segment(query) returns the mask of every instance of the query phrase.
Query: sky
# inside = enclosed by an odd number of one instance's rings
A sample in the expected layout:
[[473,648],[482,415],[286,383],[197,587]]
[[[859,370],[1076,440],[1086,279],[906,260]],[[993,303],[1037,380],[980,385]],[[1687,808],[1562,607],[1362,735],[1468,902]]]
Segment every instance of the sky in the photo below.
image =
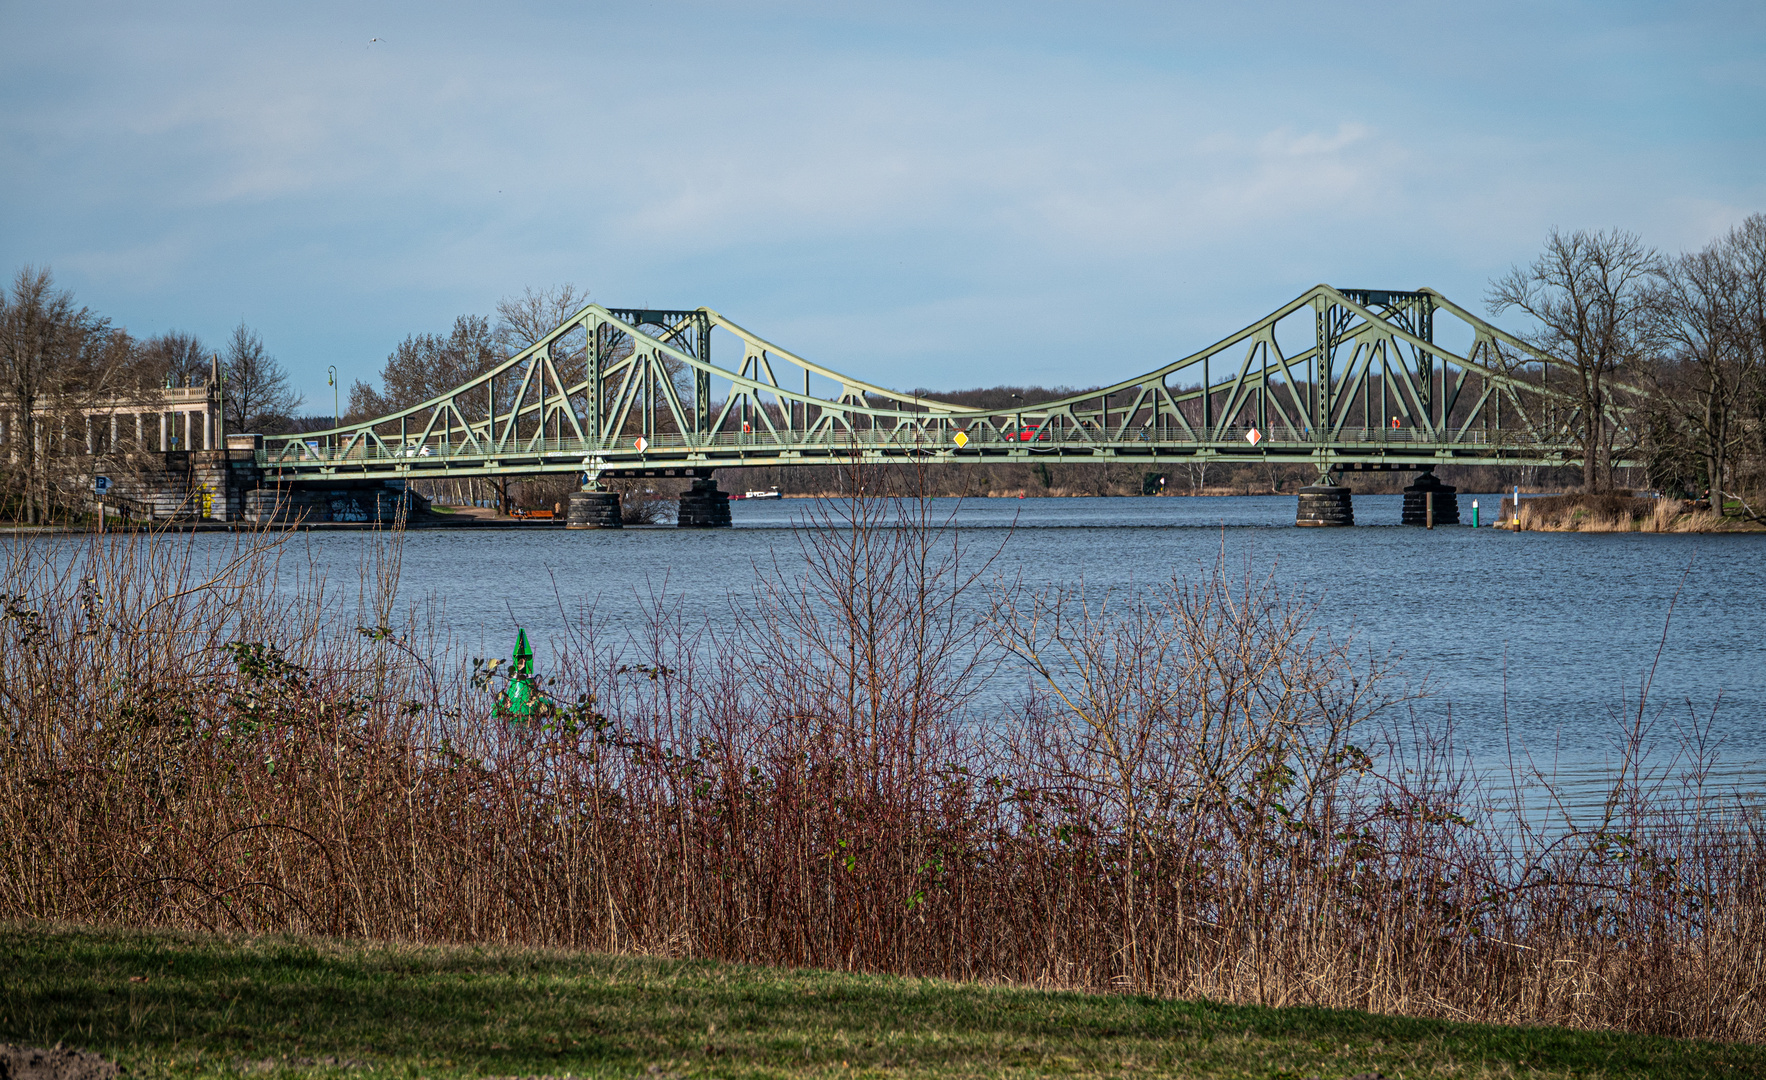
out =
[[316,413],[330,412],[329,365],[344,384],[372,377],[407,334],[446,331],[460,313],[490,314],[499,298],[570,282],[612,307],[713,308],[794,352],[884,386],[953,389],[996,384],[1099,385],[1205,347],[1318,283],[1377,288],[1433,287],[1479,311],[1489,279],[1534,257],[1549,229],[1629,229],[1663,252],[1699,248],[1766,205],[1766,4],[1581,2],[1344,4],[1278,3],[373,3],[0,3],[0,274],[45,265],[77,299],[138,335],[187,329],[216,347],[240,321],[258,330]]

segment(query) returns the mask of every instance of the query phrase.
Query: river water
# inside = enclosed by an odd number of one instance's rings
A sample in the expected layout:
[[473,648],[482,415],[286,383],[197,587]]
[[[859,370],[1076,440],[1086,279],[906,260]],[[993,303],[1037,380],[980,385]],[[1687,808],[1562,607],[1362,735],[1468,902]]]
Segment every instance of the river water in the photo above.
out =
[[[1559,761],[1566,775],[1597,779],[1608,764],[1622,717],[1636,715],[1639,688],[1652,677],[1646,714],[1666,741],[1691,720],[1707,724],[1724,764],[1719,779],[1747,790],[1766,790],[1766,534],[1699,535],[1519,533],[1491,529],[1400,527],[1401,495],[1356,495],[1354,529],[1296,529],[1293,496],[937,500],[936,515],[952,514],[972,552],[999,552],[994,570],[1029,587],[1156,585],[1176,574],[1193,574],[1221,557],[1316,599],[1321,627],[1397,660],[1403,676],[1430,689],[1415,714],[1432,728],[1453,721],[1458,746],[1488,763],[1522,747],[1539,762]],[[590,608],[601,632],[641,630],[660,594],[689,618],[726,619],[732,603],[750,595],[759,567],[794,573],[802,564],[795,529],[814,504],[789,500],[733,502],[732,529],[573,531],[545,527],[411,531],[404,540],[400,604],[429,600],[457,650],[479,656],[507,655],[518,624],[529,629],[542,662],[564,640],[563,623]],[[311,532],[292,538],[291,563],[322,566],[354,601],[357,568],[373,538],[357,532]],[[1501,496],[1460,496],[1464,518],[1478,497],[1488,519]],[[1022,686],[1022,672],[1000,676]]]
[[[994,569],[1031,587],[1152,585],[1206,567],[1220,556],[1317,599],[1321,626],[1380,654],[1394,653],[1404,677],[1429,689],[1416,714],[1431,726],[1453,719],[1458,745],[1485,761],[1524,747],[1538,762],[1559,761],[1567,774],[1597,775],[1608,761],[1622,717],[1636,715],[1640,686],[1652,678],[1646,714],[1664,740],[1697,720],[1721,743],[1722,775],[1745,788],[1766,788],[1766,534],[1699,535],[1519,533],[1494,529],[1401,527],[1399,495],[1357,495],[1353,529],[1295,529],[1293,496],[938,500],[937,515],[951,514],[974,553],[999,551]],[[405,540],[401,600],[433,597],[457,647],[477,655],[506,655],[517,624],[527,627],[541,655],[562,637],[561,624],[592,604],[596,624],[616,633],[642,626],[660,593],[690,617],[721,619],[775,560],[788,574],[802,563],[794,530],[813,504],[789,500],[733,502],[730,530],[563,531],[555,528],[412,531]],[[354,568],[367,539],[360,533],[314,533],[303,539],[323,565]],[[1490,514],[1500,495],[1460,496],[1465,519],[1476,496]]]

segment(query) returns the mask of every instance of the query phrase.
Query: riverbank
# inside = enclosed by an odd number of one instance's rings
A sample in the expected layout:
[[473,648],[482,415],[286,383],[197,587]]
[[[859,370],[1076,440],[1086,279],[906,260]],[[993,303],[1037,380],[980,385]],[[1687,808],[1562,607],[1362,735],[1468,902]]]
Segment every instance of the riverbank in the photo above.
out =
[[[145,536],[142,542],[15,543],[6,548],[0,682],[16,749],[0,761],[0,919],[556,947],[1228,1001],[1296,1004],[1766,1042],[1758,974],[1761,818],[1752,804],[1717,785],[1710,761],[1661,758],[1607,775],[1592,804],[1543,775],[1470,776],[1448,734],[1392,727],[1414,698],[1381,650],[1320,634],[1320,609],[1223,555],[1217,528],[1187,530],[1215,561],[1105,597],[981,580],[936,506],[821,505],[821,527],[585,537],[568,545],[410,533],[337,538]],[[490,650],[456,648],[432,604],[398,599],[402,574],[446,590],[475,627],[514,622],[538,583],[558,619],[537,638],[542,708],[513,717],[502,631]],[[1187,531],[1082,533],[1008,526],[998,545],[1057,545],[1049,563],[1065,582],[1100,544],[1145,560],[1148,538],[1175,553]],[[1365,547],[1412,581],[1401,547],[1470,559],[1533,541],[1392,528]],[[690,565],[701,593],[565,598],[555,583],[606,589],[622,566],[649,573]],[[1517,784],[1558,804],[1546,829],[1509,799]],[[1258,542],[1319,549],[1320,540],[1285,529]],[[1733,639],[1756,613],[1744,607],[1717,632]]]
[[[1766,531],[1766,523],[1730,516],[1719,516],[1708,504],[1663,497],[1637,497],[1628,492],[1584,494],[1580,493],[1545,495],[1519,501],[1519,529],[1526,531],[1598,533],[1741,533]],[[1516,501],[1511,497],[1502,499],[1498,521],[1508,523],[1515,522]]]
[[1136,996],[1043,991],[937,980],[498,947],[423,946],[274,936],[218,936],[14,924],[0,931],[0,963],[7,968],[0,1041],[39,1046],[60,1041],[116,1059],[137,1080],[251,1075],[448,1077],[571,1076],[971,1077],[1140,1075],[1209,1078],[1451,1075],[1464,1078],[1723,1078],[1766,1074],[1766,1047],[1534,1027],[1507,1027],[1402,1018],[1342,1010],[1240,1006]]

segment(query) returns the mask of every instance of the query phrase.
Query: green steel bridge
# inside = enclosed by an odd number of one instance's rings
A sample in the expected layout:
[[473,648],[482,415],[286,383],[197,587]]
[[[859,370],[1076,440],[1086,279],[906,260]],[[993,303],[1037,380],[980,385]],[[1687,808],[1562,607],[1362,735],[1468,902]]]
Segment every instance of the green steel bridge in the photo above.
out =
[[[602,477],[710,476],[716,468],[864,463],[1115,462],[1157,466],[1204,462],[1311,463],[1322,476],[1343,468],[1427,470],[1443,464],[1565,465],[1580,462],[1583,418],[1571,393],[1577,373],[1435,292],[1335,288],[1320,284],[1242,330],[1178,359],[1160,359],[1157,324],[1051,323],[1051,332],[1070,334],[1076,374],[1153,366],[1143,374],[1052,401],[1014,401],[1009,409],[966,407],[869,383],[783,349],[711,310],[643,310],[587,305],[536,343],[467,383],[398,412],[315,433],[266,439],[257,455],[266,480],[279,485],[579,473],[592,486]],[[728,336],[739,348],[714,361],[713,338]],[[1622,433],[1628,418],[1616,412],[1604,420]]]

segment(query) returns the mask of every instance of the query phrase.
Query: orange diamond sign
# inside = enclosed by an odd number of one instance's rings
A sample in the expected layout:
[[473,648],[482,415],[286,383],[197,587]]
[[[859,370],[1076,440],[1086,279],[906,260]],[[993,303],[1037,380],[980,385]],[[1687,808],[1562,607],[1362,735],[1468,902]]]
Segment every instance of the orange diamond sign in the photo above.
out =
[[1253,446],[1262,440],[1263,436],[1257,429],[1253,427],[1245,435],[1246,440]]
[[647,450],[649,444],[645,438],[641,436],[635,440],[633,444],[636,451],[641,454]]

